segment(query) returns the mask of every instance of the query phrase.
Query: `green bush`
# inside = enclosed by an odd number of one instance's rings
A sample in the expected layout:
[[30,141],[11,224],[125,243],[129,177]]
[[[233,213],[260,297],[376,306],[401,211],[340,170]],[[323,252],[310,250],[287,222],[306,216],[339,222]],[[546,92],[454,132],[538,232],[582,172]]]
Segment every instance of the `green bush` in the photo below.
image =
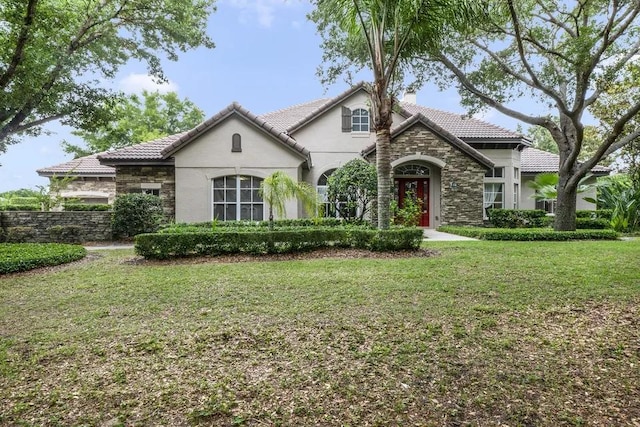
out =
[[547,228],[521,228],[517,229],[497,228],[467,227],[459,226],[441,226],[437,230],[444,232],[485,240],[504,240],[527,241],[555,241],[578,240],[614,240],[618,238],[618,233],[613,230],[607,229],[596,230],[588,229],[572,231],[557,231]]
[[57,265],[77,260],[83,258],[86,254],[86,250],[82,246],[51,243],[44,244],[24,243],[5,243],[0,245],[0,274],[4,274],[25,271],[40,267]]
[[489,209],[489,221],[494,227],[503,228],[537,228],[546,226],[550,222],[544,210],[527,210],[505,209]]
[[360,248],[375,251],[384,251],[418,249],[423,237],[423,230],[416,228],[396,228],[388,230],[380,230],[356,228],[317,227],[315,228],[301,228],[293,230],[275,230],[270,232],[256,231],[206,231],[198,232],[141,234],[135,237],[135,249],[137,254],[152,259],[165,259],[173,257],[183,257],[193,255],[212,255],[246,253],[259,254],[296,252],[331,246]]
[[576,217],[576,229],[606,229],[611,228],[611,221],[603,218],[592,218]]
[[111,205],[107,204],[94,204],[72,203],[64,203],[64,211],[107,211],[111,209]]
[[608,209],[600,209],[596,210],[576,210],[576,217],[579,219],[604,219],[610,221],[614,210]]
[[114,203],[113,210],[112,229],[114,237],[132,237],[138,234],[145,233],[152,233],[158,230],[163,220],[163,212],[160,198],[157,196],[138,193],[126,194],[117,197]]
[[7,227],[5,241],[8,243],[22,243],[30,241],[34,238],[34,231],[33,227],[16,226],[14,227]]
[[[212,222],[171,224],[160,227],[159,233],[173,233],[196,232],[214,231],[218,232],[231,231],[246,231],[269,232],[269,221],[214,221]],[[333,218],[323,218],[321,219],[286,219],[274,221],[274,230],[292,230],[301,228],[318,227],[360,228],[373,229],[374,227],[368,222],[346,222]]]
[[7,204],[3,205],[0,205],[0,211],[38,211],[42,210],[40,205],[32,204]]
[[47,229],[53,241],[57,242],[66,243],[79,243],[83,241],[83,227],[74,225],[64,225],[66,226],[56,225],[58,226],[53,226]]

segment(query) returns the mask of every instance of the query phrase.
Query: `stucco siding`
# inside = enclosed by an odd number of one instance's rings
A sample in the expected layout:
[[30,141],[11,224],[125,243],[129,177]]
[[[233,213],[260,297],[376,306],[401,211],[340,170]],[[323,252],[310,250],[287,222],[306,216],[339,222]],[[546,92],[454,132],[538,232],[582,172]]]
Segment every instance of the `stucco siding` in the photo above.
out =
[[[176,222],[194,222],[209,221],[213,219],[213,209],[212,182],[214,178],[232,175],[243,175],[264,178],[276,171],[283,171],[298,181],[304,159],[299,155],[244,120],[236,117],[231,117],[182,149],[175,154],[176,176]],[[295,218],[300,215],[297,203],[291,200],[286,207],[288,217]],[[232,136],[237,133],[241,136],[242,152],[232,152]],[[264,219],[269,218],[266,205]]]

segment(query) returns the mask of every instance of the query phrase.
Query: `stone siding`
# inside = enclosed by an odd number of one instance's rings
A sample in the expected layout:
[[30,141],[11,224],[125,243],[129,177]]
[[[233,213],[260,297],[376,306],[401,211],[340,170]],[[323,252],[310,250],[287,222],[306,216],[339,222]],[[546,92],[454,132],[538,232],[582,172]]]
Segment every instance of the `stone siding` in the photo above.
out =
[[64,197],[71,198],[76,197],[81,198],[85,198],[86,194],[90,194],[94,197],[103,197],[108,199],[107,203],[112,204],[115,197],[116,189],[115,178],[80,178],[70,182],[61,192]]
[[[484,188],[483,181],[486,169],[474,159],[432,133],[431,131],[421,124],[417,124],[392,140],[391,147],[391,161],[416,154],[434,157],[445,162],[445,166],[441,170],[441,225],[483,225],[483,206]],[[370,161],[375,161],[375,152],[366,158]],[[451,183],[456,183],[453,189]]]
[[81,228],[78,237],[80,241],[107,241],[112,239],[111,223],[112,211],[74,211],[52,212],[26,211],[5,211],[0,213],[0,225],[5,236],[11,233],[11,229],[15,227],[28,229],[30,235],[29,242],[43,243],[56,241],[56,237],[51,232],[51,227],[62,226],[77,226]]
[[159,184],[159,192],[163,207],[164,213],[168,220],[175,218],[175,170],[173,165],[168,166],[120,166],[116,167],[116,194],[123,194],[135,192],[141,192],[144,184]]

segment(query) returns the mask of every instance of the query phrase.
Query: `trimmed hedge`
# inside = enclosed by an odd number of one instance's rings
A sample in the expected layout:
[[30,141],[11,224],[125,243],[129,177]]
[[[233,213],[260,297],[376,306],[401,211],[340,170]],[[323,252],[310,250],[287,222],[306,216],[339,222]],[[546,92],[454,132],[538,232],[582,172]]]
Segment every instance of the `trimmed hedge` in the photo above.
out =
[[[218,221],[210,222],[190,223],[179,223],[162,226],[158,232],[165,233],[197,232],[206,231],[243,230],[257,230],[268,231],[269,221]],[[352,226],[373,228],[371,224],[367,222],[356,224],[352,222],[348,223],[336,218],[320,218],[316,219],[308,218],[300,219],[283,219],[274,221],[274,229],[308,227],[331,227]]]
[[0,245],[0,274],[5,274],[29,270],[40,267],[57,265],[78,260],[86,256],[86,249],[81,246],[73,245],[51,243],[45,244],[19,243],[5,243]]
[[489,209],[489,221],[494,227],[503,228],[537,228],[547,226],[549,221],[544,210],[527,210],[505,209]]
[[589,230],[563,231],[561,232],[546,228],[493,228],[450,226],[441,226],[438,230],[444,232],[485,240],[537,241],[555,241],[578,240],[614,240],[619,237],[618,233],[611,229],[599,230]]
[[388,230],[359,229],[355,228],[315,227],[315,228],[291,230],[276,230],[269,232],[256,231],[198,232],[141,234],[135,237],[135,249],[137,254],[150,259],[163,259],[196,255],[203,256],[244,253],[258,254],[285,253],[310,250],[328,246],[361,248],[376,251],[415,250],[419,248],[423,237],[423,230],[416,228],[396,228]]
[[65,211],[106,211],[111,210],[111,205],[107,204],[94,204],[72,203],[66,203],[63,205]]
[[82,226],[72,225],[57,225],[48,228],[49,233],[54,242],[69,243],[81,243],[84,239],[83,232],[84,230]]
[[42,207],[38,204],[8,204],[6,205],[0,205],[0,211],[40,211]]

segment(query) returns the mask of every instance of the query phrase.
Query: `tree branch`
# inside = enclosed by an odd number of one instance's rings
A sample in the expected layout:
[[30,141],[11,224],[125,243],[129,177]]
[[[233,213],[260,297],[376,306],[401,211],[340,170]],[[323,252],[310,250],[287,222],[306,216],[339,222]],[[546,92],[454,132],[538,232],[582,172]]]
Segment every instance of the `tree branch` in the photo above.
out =
[[16,46],[11,60],[5,72],[0,75],[0,89],[4,89],[14,75],[23,58],[24,49],[29,38],[29,34],[32,27],[34,18],[36,13],[36,7],[39,0],[29,0],[23,24],[17,39]]

